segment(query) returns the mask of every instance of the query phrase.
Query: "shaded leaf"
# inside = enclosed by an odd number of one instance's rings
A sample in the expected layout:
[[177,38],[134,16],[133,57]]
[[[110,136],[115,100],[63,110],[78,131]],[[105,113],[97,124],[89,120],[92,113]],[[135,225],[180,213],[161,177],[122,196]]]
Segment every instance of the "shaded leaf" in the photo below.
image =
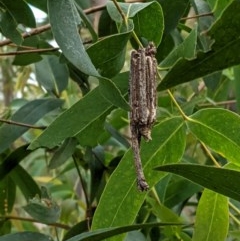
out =
[[49,55],[51,56],[43,56],[43,60],[35,64],[36,78],[39,83],[49,92],[54,94],[58,97],[62,91],[67,87],[69,74],[68,75],[68,70],[66,65],[62,64],[59,63],[59,59],[58,57],[54,55]]
[[197,208],[195,227],[192,241],[213,241],[211,240],[225,241],[228,233],[229,217],[228,202],[228,198],[220,194],[211,191],[206,188],[202,194],[199,204]]
[[175,63],[178,59],[183,58],[189,59],[194,57],[195,55],[196,48],[197,34],[197,24],[195,27],[182,43],[173,50],[160,64],[160,67],[165,68],[165,67],[169,67]]
[[44,234],[33,232],[18,232],[20,233],[8,234],[0,237],[0,241],[33,241],[33,240],[38,241],[53,241],[53,239],[51,237]]
[[163,79],[161,83],[158,88],[159,90],[163,90],[177,85],[186,82],[190,81],[195,79],[232,66],[236,65],[240,63],[240,51],[239,47],[240,41],[240,15],[238,14],[240,10],[240,1],[233,1],[226,9],[221,16],[221,18],[219,18],[208,32],[208,35],[214,40],[215,40],[211,50],[205,53],[201,52],[198,53],[196,58],[192,60],[181,59],[175,64]]
[[225,169],[216,167],[208,166],[197,165],[187,164],[173,164],[169,165],[160,166],[153,169],[160,171],[170,172],[181,176],[187,179],[209,189],[224,195],[240,201],[240,187],[238,183],[239,179],[240,173],[239,171]]
[[[142,193],[137,190],[136,183],[136,176],[133,161],[133,156],[132,151],[128,151],[124,156],[111,176],[101,197],[100,202],[95,212],[92,227],[93,229],[130,224],[134,221],[139,210],[145,198],[146,194],[145,192]],[[155,126],[152,132],[152,137],[153,141],[146,143],[143,142],[141,146],[141,156],[145,175],[149,185],[151,187],[159,181],[165,175],[153,175],[152,168],[157,165],[167,163],[178,162],[183,154],[185,146],[185,126],[181,117],[174,117],[169,119],[168,119]],[[115,240],[122,240],[122,237],[120,237]],[[114,192],[114,200],[111,198]],[[108,215],[104,215],[107,211]]]
[[[15,112],[11,118],[12,121],[19,122],[31,125],[35,123],[40,119],[46,114],[51,111],[61,106],[63,102],[62,100],[56,99],[37,99],[39,100],[34,100],[28,103]],[[29,127],[17,126],[18,125],[3,124],[0,128],[0,153],[7,149],[12,143],[14,141],[18,138],[25,132],[29,129]]]
[[18,0],[17,5],[15,0],[1,0],[1,1],[7,8],[10,13],[13,17],[17,24],[21,24],[20,23],[28,27],[32,27],[32,28],[36,27],[36,24],[34,15],[31,9],[28,4],[24,1],[22,0]]
[[[139,37],[143,37],[149,41],[153,41],[157,47],[161,40],[164,27],[163,22],[163,15],[161,7],[157,2],[150,2],[148,3],[118,3],[127,18],[133,18],[134,26],[134,31]],[[113,3],[114,2],[107,2],[107,9],[112,19],[117,22],[121,22],[123,21],[121,16]],[[151,26],[151,28],[148,27]],[[158,31],[155,30],[158,29]]]
[[18,148],[12,152],[1,162],[0,167],[0,181],[7,175],[28,155],[33,151],[27,150],[28,146],[29,145],[25,145]]
[[159,227],[181,225],[183,224],[176,222],[174,223],[149,223],[132,225],[119,227],[115,227],[102,229],[96,230],[78,235],[66,240],[67,241],[98,241],[117,235],[134,230],[140,229],[146,227]]
[[187,122],[188,127],[193,134],[213,150],[218,153],[224,157],[229,161],[235,163],[236,165],[240,165],[239,159],[240,151],[240,134],[239,130],[240,116],[230,111],[224,109],[214,108],[212,109],[207,109],[201,110],[193,114]]
[[[57,145],[65,139],[69,137],[77,136],[80,141],[81,136],[81,132],[89,130],[88,137],[90,139],[92,134],[95,139],[94,131],[99,127],[100,123],[98,122],[102,117],[110,113],[114,106],[104,98],[102,96],[100,92],[99,87],[97,87],[87,94],[79,101],[57,118],[37,139],[33,141],[29,148],[33,149],[42,146],[52,148]],[[118,86],[122,93],[127,93],[128,85],[128,73],[120,74],[116,79],[116,85]],[[95,123],[99,123],[96,126]],[[89,129],[87,128],[92,127]]]
[[69,138],[64,141],[64,142],[58,149],[54,154],[50,161],[48,168],[52,169],[56,168],[60,166],[70,158],[74,152],[76,147],[77,143],[76,139],[72,138]]
[[38,186],[32,177],[26,170],[19,165],[12,170],[10,174],[9,174],[11,178],[19,188],[27,201],[30,199],[28,198],[33,198],[36,194],[40,195],[40,190]]
[[25,211],[35,219],[43,223],[50,224],[50,223],[54,223],[59,219],[60,215],[60,209],[58,205],[49,196],[46,189],[42,187],[41,190],[41,197],[36,196],[32,199],[30,199],[28,204],[27,205],[23,207]]

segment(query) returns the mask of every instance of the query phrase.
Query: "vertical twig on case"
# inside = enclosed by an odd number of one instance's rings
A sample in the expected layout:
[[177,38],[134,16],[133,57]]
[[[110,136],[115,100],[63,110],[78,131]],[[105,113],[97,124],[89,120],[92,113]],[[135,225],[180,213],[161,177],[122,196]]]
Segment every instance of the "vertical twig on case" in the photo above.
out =
[[156,73],[157,63],[155,57],[156,49],[153,43],[149,43],[147,47],[132,52],[131,57],[130,79],[129,82],[129,101],[131,109],[130,112],[130,126],[132,138],[132,147],[134,156],[134,160],[137,177],[137,185],[139,190],[143,191],[148,190],[149,187],[145,179],[142,166],[140,152],[140,148],[141,136],[147,141],[151,140],[151,130],[156,119],[156,109],[157,105],[156,90]]

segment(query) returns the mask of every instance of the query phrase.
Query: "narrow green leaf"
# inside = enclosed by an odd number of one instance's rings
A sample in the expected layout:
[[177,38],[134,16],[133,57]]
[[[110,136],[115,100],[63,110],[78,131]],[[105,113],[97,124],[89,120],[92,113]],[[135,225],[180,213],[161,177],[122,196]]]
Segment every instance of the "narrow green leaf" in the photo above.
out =
[[132,28],[128,31],[123,33],[121,33],[106,37],[92,45],[87,49],[87,53],[88,53],[93,62],[93,63],[98,70],[101,75],[110,78],[116,75],[122,68],[124,64],[125,60],[126,45],[132,33]]
[[99,75],[86,52],[81,39],[78,32],[78,27],[81,23],[77,20],[81,19],[77,13],[77,10],[73,2],[68,0],[48,0],[48,5],[49,17],[52,29],[53,34],[64,55],[68,59],[80,70],[85,73],[89,75],[95,76],[99,76]]
[[170,53],[160,64],[160,67],[164,68],[169,67],[175,63],[175,62],[181,58],[184,58],[189,59],[194,57],[195,56],[197,37],[197,24],[188,36],[187,36],[185,40]]
[[26,0],[26,2],[27,2],[33,6],[43,11],[43,12],[47,12],[47,0],[40,0],[42,1],[36,0]]
[[56,203],[56,202],[51,199],[46,192],[45,188],[42,187],[41,192],[41,198],[40,198],[37,196],[36,196],[32,199],[30,199],[28,204],[27,205],[23,207],[25,211],[35,219],[43,223],[50,224],[50,223],[54,223],[59,219],[60,215],[60,208]]
[[[158,0],[160,3],[162,7],[164,15],[164,20],[165,26],[164,31],[164,35],[166,35],[168,34],[176,28],[178,24],[180,19],[186,11],[190,3],[190,1],[188,0],[168,0],[166,1],[162,0]],[[174,12],[173,10],[174,8]]]
[[170,172],[181,176],[187,179],[209,189],[237,200],[240,201],[240,187],[238,183],[240,172],[238,171],[220,168],[208,166],[195,165],[189,164],[170,164],[172,165],[167,165],[156,167],[155,170],[160,171]]
[[59,59],[58,57],[54,55],[49,55],[51,56],[43,56],[43,60],[35,64],[36,78],[39,83],[48,91],[51,93],[53,93],[57,96],[59,96],[62,91],[67,87],[69,74],[68,75],[68,70],[66,65],[62,64],[59,63]]
[[[143,3],[118,3],[124,13],[128,18],[132,18],[134,23],[134,31],[138,36],[154,42],[157,47],[161,40],[164,28],[163,19],[163,13],[161,7],[158,3],[154,1],[155,2]],[[122,18],[118,11],[113,3],[109,1],[107,4],[107,9],[112,19],[117,22],[122,22]],[[148,27],[151,26],[151,28]],[[158,31],[155,30],[158,29]]]
[[211,241],[215,240],[220,241],[225,241],[227,237],[228,231],[229,221],[228,198],[224,196],[211,191],[206,188],[202,194],[202,195],[199,203],[197,209],[195,227],[192,241]]
[[236,104],[238,112],[239,114],[240,112],[240,66],[238,66],[240,65],[236,66],[233,68],[234,72],[234,79],[233,79],[235,86],[235,93],[237,102]]
[[85,74],[97,77],[100,81],[100,88],[102,96],[115,105],[124,109],[128,109],[129,107],[127,103],[124,99],[119,90],[113,82],[109,79],[102,77],[97,71],[86,51],[78,32],[78,27],[80,24],[80,17],[74,4],[72,0],[48,0],[48,5],[50,22],[52,27],[53,34],[64,55],[69,61]]
[[34,241],[32,240],[39,241],[53,241],[53,239],[51,237],[44,234],[33,232],[18,232],[20,233],[8,234],[0,237],[0,241]]
[[28,4],[24,1],[22,0],[18,0],[17,5],[15,0],[1,0],[2,3],[6,6],[8,10],[15,20],[17,24],[21,24],[20,23],[28,27],[32,27],[32,28],[36,27],[36,24],[34,15],[31,9]]
[[[65,139],[69,137],[78,136],[76,137],[80,138],[81,132],[88,129],[89,131],[93,130],[87,134],[91,137],[92,132],[94,136],[95,126],[97,129],[97,126],[93,124],[97,122],[99,126],[100,124],[98,120],[110,113],[114,106],[104,98],[102,96],[100,92],[99,87],[96,88],[83,97],[80,101],[75,104],[61,115],[35,140],[32,143],[29,148],[33,149],[41,146],[45,146],[51,148],[57,145]],[[122,93],[127,93],[128,85],[128,73],[120,74],[116,79],[116,84]],[[87,128],[91,127],[91,129]]]
[[[39,100],[34,100],[28,103],[22,107],[17,111],[13,115],[11,119],[12,121],[19,122],[26,124],[32,125],[35,123],[44,116],[44,115],[62,105],[63,101],[58,99],[37,99]],[[15,125],[3,124],[0,128],[0,153],[7,149],[10,145],[14,141],[18,138],[25,132],[30,128],[28,127],[24,127]]]
[[56,168],[60,166],[70,158],[74,152],[77,144],[77,140],[73,138],[69,138],[64,141],[64,142],[54,154],[50,161],[48,168],[52,169]]
[[[201,52],[198,53],[196,58],[192,60],[182,59],[177,62],[167,74],[163,79],[161,83],[158,88],[159,90],[163,90],[195,79],[215,72],[236,65],[240,63],[240,47],[239,49],[240,41],[240,15],[238,14],[240,10],[240,2],[237,0],[235,0],[227,7],[221,16],[221,18],[219,18],[208,32],[208,36],[215,40],[211,50],[205,53]],[[228,29],[228,33],[226,34],[226,29]]]
[[1,162],[0,167],[0,181],[7,175],[28,155],[33,151],[27,150],[28,145],[25,145],[18,148],[12,152]]
[[[92,227],[94,230],[100,228],[118,226],[130,224],[134,221],[139,210],[145,198],[146,194],[138,191],[136,185],[136,176],[133,161],[133,156],[132,151],[128,151],[124,156],[111,176],[101,197],[100,202],[94,215]],[[159,181],[164,175],[153,175],[152,168],[161,164],[178,162],[183,154],[185,146],[185,126],[181,117],[173,117],[162,122],[153,128],[152,137],[153,141],[146,143],[142,142],[141,151],[141,156],[145,175],[149,185],[151,187]],[[114,192],[114,201],[111,197]],[[103,215],[108,212],[108,215]],[[118,240],[122,240],[120,237]]]
[[1,17],[0,20],[0,25],[1,33],[7,38],[11,39],[12,42],[18,45],[19,45],[22,43],[23,39],[20,33],[16,28],[17,28],[17,25],[13,17],[9,12],[7,9],[4,9],[0,8],[0,13]]
[[67,241],[98,241],[117,235],[127,232],[143,228],[158,227],[170,226],[174,226],[183,225],[180,223],[177,222],[173,223],[150,223],[140,224],[125,226],[108,228],[100,229],[78,235],[66,240]]
[[33,198],[36,194],[40,195],[40,190],[38,186],[32,177],[26,170],[19,165],[12,170],[10,174],[9,174],[11,178],[19,188],[27,201],[30,199],[28,198]]
[[215,108],[211,109],[204,109],[197,112],[191,116],[187,123],[190,130],[194,135],[208,146],[213,150],[218,153],[224,157],[229,161],[235,163],[236,165],[240,165],[239,159],[240,151],[240,134],[239,130],[240,116],[230,111],[224,109]]

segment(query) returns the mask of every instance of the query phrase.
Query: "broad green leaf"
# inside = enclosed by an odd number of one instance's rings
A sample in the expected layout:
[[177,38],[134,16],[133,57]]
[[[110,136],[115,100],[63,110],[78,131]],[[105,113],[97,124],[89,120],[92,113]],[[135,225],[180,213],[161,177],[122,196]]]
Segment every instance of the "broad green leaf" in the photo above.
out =
[[65,57],[71,61],[75,66],[83,72],[89,75],[95,76],[99,75],[86,52],[82,41],[78,32],[78,26],[82,23],[78,21],[80,18],[77,12],[77,10],[72,0],[48,0],[48,4],[49,18],[51,25],[53,34]]
[[185,179],[180,177],[175,177],[173,176],[166,189],[163,201],[163,204],[168,207],[171,208],[177,205],[181,202],[183,202],[192,196],[196,193],[201,191],[202,189],[202,187]]
[[1,162],[0,167],[0,181],[10,172],[28,155],[33,151],[27,150],[28,145],[25,145],[18,148],[12,152]]
[[28,198],[33,198],[36,194],[40,195],[40,190],[38,186],[31,175],[23,168],[19,165],[18,165],[11,171],[9,175],[11,178],[19,188],[27,201],[30,199]]
[[175,62],[181,58],[184,58],[189,59],[194,57],[195,56],[197,37],[197,25],[196,25],[189,35],[186,38],[182,43],[178,46],[161,62],[160,67],[163,68],[169,67],[175,63]]
[[[180,19],[186,11],[187,7],[189,6],[190,2],[189,0],[158,0],[159,4],[160,3],[163,10],[165,27],[164,28],[164,35],[166,35],[176,28]],[[174,8],[174,12],[173,10]]]
[[222,195],[209,190],[205,189],[202,195],[199,203],[197,209],[195,227],[192,241],[211,241],[215,240],[220,241],[225,241],[228,233],[229,217],[228,202],[228,198]]
[[22,43],[23,39],[20,33],[16,28],[17,28],[17,24],[14,19],[13,17],[7,9],[0,8],[0,28],[1,32],[5,37],[10,39],[11,41],[17,45],[19,45]]
[[50,223],[54,223],[59,219],[60,215],[60,208],[56,203],[56,202],[51,199],[46,192],[45,188],[41,187],[41,197],[36,196],[32,199],[30,199],[28,204],[27,205],[23,207],[26,212],[35,219],[43,223],[50,224]]
[[64,55],[69,61],[85,74],[97,77],[100,81],[100,89],[102,96],[115,105],[124,109],[128,109],[129,107],[127,103],[124,99],[119,90],[113,82],[109,79],[102,77],[97,71],[86,51],[78,31],[78,27],[81,23],[80,22],[81,20],[73,1],[71,0],[48,0],[49,19],[52,27],[52,31],[54,36]]
[[[46,114],[51,111],[61,106],[63,102],[62,100],[56,99],[37,99],[39,100],[34,100],[26,104],[13,114],[11,121],[20,122],[26,124],[32,125],[34,124]],[[18,138],[25,132],[30,128],[28,127],[24,127],[15,125],[3,124],[0,128],[0,153],[7,149],[12,143],[14,141]]]
[[43,56],[43,60],[35,64],[36,78],[39,83],[49,92],[54,94],[58,97],[62,91],[67,87],[69,74],[68,75],[68,70],[66,65],[62,64],[59,63],[59,59],[58,57],[54,55],[49,55],[51,56]]
[[204,109],[199,111],[194,114],[187,120],[187,124],[190,130],[194,135],[208,146],[213,150],[218,153],[224,157],[229,161],[235,163],[236,165],[240,165],[239,157],[240,153],[240,134],[239,130],[240,116],[230,111],[222,109],[216,108],[218,109],[212,108],[214,109]]
[[207,1],[209,4],[215,17],[219,17],[223,11],[227,6],[227,5],[233,1],[234,0],[207,0]]
[[95,230],[90,232],[83,233],[66,240],[67,241],[98,241],[117,235],[127,232],[143,228],[157,227],[174,226],[183,225],[179,222],[174,222],[170,223],[152,223],[138,224],[125,226],[113,227]]
[[36,27],[35,18],[33,13],[31,9],[28,4],[24,1],[22,0],[18,0],[17,5],[15,0],[1,0],[1,1],[6,7],[10,13],[11,15],[15,20],[17,24],[21,24],[20,23],[28,27],[32,27],[32,28]]
[[101,75],[103,76],[110,77],[108,78],[115,76],[122,68],[124,64],[125,60],[126,45],[132,33],[132,29],[130,29],[130,31],[113,35],[106,37],[92,45],[87,49],[87,52],[92,60],[93,63],[98,70]]
[[[43,59],[39,53],[29,53],[27,54],[16,55],[12,63],[13,65],[24,66],[34,63],[38,62],[39,61]],[[23,42],[22,43],[23,46],[26,46],[35,48],[39,48],[40,41],[38,36],[30,36],[32,37],[25,38]],[[27,50],[20,47],[22,46],[19,46],[18,50]]]
[[56,168],[60,166],[70,158],[74,152],[76,147],[77,143],[76,139],[72,138],[69,138],[64,141],[64,142],[58,149],[54,154],[50,161],[48,168],[52,169]]
[[[127,18],[133,18],[134,26],[134,30],[138,37],[143,37],[148,40],[154,42],[158,46],[161,40],[164,28],[163,21],[163,13],[160,5],[156,2],[151,2],[147,3],[118,3],[123,12]],[[107,4],[107,9],[112,19],[117,22],[121,22],[123,21],[121,16],[113,3],[109,1]],[[151,26],[151,28],[148,27]],[[158,31],[155,30],[158,29]]]
[[[97,229],[107,227],[119,226],[133,223],[142,204],[145,198],[146,194],[138,191],[136,185],[136,177],[133,160],[133,154],[130,149],[124,156],[110,178],[102,195],[98,206],[93,218],[92,229]],[[144,172],[149,185],[151,187],[157,183],[164,175],[159,175],[153,174],[152,167],[166,163],[174,163],[179,161],[184,151],[185,145],[185,126],[181,117],[173,117],[162,122],[155,127],[152,132],[152,141],[147,143],[143,141],[141,148],[141,155]],[[112,197],[114,192],[114,200]],[[108,215],[103,215],[108,212]],[[121,238],[117,240],[122,240]]]
[[[52,148],[57,145],[65,139],[69,137],[77,136],[79,140],[81,137],[81,132],[89,130],[88,138],[91,138],[92,133],[95,139],[94,133],[100,125],[99,120],[100,119],[110,113],[114,106],[104,98],[102,96],[98,86],[94,89],[86,95],[79,101],[57,118],[37,139],[33,141],[29,148],[33,149],[42,146]],[[125,73],[118,76],[116,80],[116,84],[122,93],[127,93],[128,85],[128,73]]]
[[51,237],[44,234],[39,233],[35,232],[18,232],[20,233],[8,234],[0,237],[0,241],[34,241],[32,240],[39,241],[53,241],[53,239]]
[[[198,53],[196,58],[192,60],[182,59],[177,62],[170,70],[164,78],[158,88],[159,90],[163,90],[177,85],[186,82],[190,81],[195,79],[215,72],[236,65],[240,63],[240,47],[239,49],[240,41],[240,15],[238,14],[240,10],[240,1],[235,0],[227,7],[221,16],[221,18],[219,18],[208,32],[208,36],[210,36],[214,41],[213,45],[211,50],[205,53],[201,52]],[[228,31],[226,34],[226,28]]]
[[190,164],[170,164],[172,165],[167,165],[156,167],[155,170],[160,171],[170,172],[181,176],[187,179],[209,189],[234,199],[240,201],[240,187],[238,183],[240,172],[238,171],[220,168],[209,166],[196,165]]

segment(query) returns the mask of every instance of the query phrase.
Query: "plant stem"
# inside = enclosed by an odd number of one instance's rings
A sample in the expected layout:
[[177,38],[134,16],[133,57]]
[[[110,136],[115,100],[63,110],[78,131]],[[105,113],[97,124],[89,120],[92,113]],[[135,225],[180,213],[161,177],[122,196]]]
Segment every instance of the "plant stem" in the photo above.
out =
[[200,142],[202,146],[206,152],[207,154],[213,162],[217,167],[221,167],[221,166],[216,160],[210,151],[205,144],[201,141]]
[[52,52],[57,51],[60,49],[58,48],[47,48],[45,49],[36,49],[22,50],[10,52],[4,53],[0,53],[0,56],[5,56],[18,55],[32,53],[37,53]]
[[190,118],[186,115],[185,114],[178,103],[177,102],[170,90],[168,89],[167,91],[171,99],[181,114],[184,120],[190,120]]
[[[42,222],[31,218],[19,217],[8,215],[6,216],[0,216],[0,219],[11,220],[16,220],[29,222],[40,223],[44,224],[46,223],[42,223]],[[51,224],[47,224],[45,225],[61,228],[67,230],[71,229],[70,228],[69,226],[61,223],[53,223]]]
[[26,127],[34,129],[38,129],[43,130],[47,128],[46,126],[35,126],[28,124],[18,122],[10,120],[8,120],[0,118],[0,122],[6,123],[7,124],[19,126]]

